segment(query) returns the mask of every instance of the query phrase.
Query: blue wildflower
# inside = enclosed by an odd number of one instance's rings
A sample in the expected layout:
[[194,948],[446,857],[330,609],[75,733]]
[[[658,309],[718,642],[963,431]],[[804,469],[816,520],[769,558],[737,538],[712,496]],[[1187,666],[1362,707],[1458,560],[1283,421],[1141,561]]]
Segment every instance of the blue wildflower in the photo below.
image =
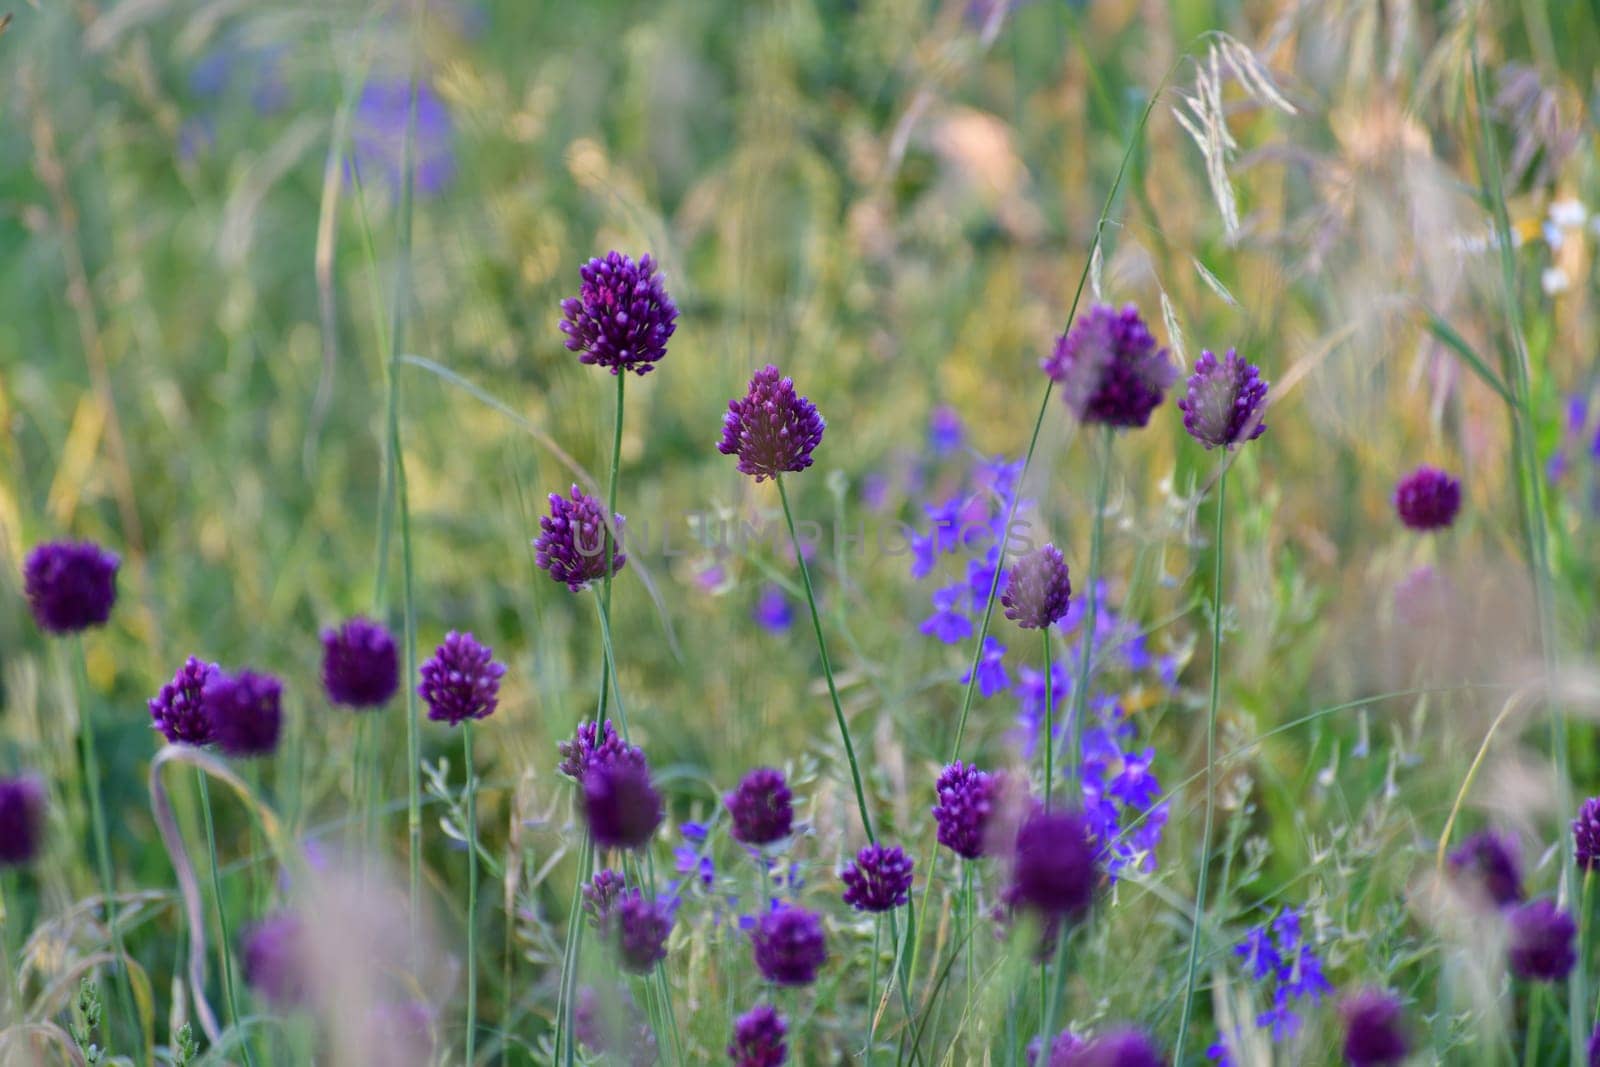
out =
[[964,440],[964,429],[961,419],[953,408],[946,406],[941,406],[934,409],[929,418],[928,435],[930,448],[934,455],[939,456],[951,453],[961,448]]
[[[985,698],[989,698],[1009,688],[1010,680],[1003,661],[1007,649],[996,638],[990,636],[985,638],[983,649],[977,668],[977,682],[980,694]],[[969,670],[961,678],[962,684],[970,684],[973,673]]]
[[921,624],[919,632],[936,638],[945,644],[957,644],[970,637],[973,632],[972,624],[968,617],[957,609],[964,591],[960,584],[935,591],[932,600],[935,613]]
[[763,590],[752,611],[752,619],[769,632],[780,633],[787,630],[793,623],[793,611],[788,599],[781,588],[774,584],[768,584]]

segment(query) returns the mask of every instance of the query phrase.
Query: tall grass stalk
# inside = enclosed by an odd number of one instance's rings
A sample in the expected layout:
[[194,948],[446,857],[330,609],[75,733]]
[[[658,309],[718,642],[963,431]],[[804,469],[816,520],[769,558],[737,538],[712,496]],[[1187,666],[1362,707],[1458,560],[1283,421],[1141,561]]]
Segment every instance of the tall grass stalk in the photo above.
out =
[[[195,772],[206,837],[208,862],[217,914],[219,933],[218,951],[222,985],[228,1012],[228,1024],[230,1028],[238,1025],[240,1017],[234,980],[231,945],[231,936],[217,855],[212,806],[209,793],[208,777],[204,769],[196,767]],[[241,1045],[247,1064],[253,1064],[250,1043],[242,1040]]]
[[1051,673],[1052,669],[1051,627],[1047,624],[1042,630],[1043,693],[1045,724],[1044,787],[1045,807],[1048,811],[1052,803],[1054,760],[1054,732],[1053,693]]
[[477,784],[473,747],[474,729],[472,721],[468,720],[462,723],[462,741],[465,782],[465,831],[467,839],[468,865],[468,901],[466,915],[466,1039],[465,1064],[472,1067],[476,1045],[477,967],[477,953],[478,935],[477,906],[479,870],[476,794]]
[[1082,754],[1082,741],[1089,702],[1097,613],[1097,587],[1102,563],[1104,514],[1106,509],[1114,435],[1113,427],[1102,428],[1094,510],[1091,518],[1090,557],[1083,595],[1085,608],[1079,638],[1081,648],[1077,673],[1073,680],[1071,716],[1071,742],[1069,754],[1069,781],[1075,786],[1079,783]]
[[1220,655],[1223,632],[1223,603],[1225,490],[1229,463],[1225,454],[1217,483],[1213,545],[1214,563],[1212,589],[1212,630],[1210,678],[1206,733],[1206,757],[1204,819],[1198,868],[1192,926],[1186,964],[1183,999],[1174,1062],[1182,1063],[1192,1009],[1207,886],[1215,804],[1216,727],[1220,684]]

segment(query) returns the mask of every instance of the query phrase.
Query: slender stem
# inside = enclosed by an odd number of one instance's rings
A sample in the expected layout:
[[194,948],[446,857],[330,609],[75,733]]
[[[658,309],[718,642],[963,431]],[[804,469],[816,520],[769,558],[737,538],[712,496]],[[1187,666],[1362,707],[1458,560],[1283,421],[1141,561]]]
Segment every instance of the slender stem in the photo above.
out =
[[476,1041],[477,974],[477,900],[479,875],[476,795],[477,789],[473,748],[473,725],[469,720],[462,723],[462,737],[465,780],[466,830],[468,853],[468,903],[466,917],[467,954],[466,965],[467,998],[466,1009],[466,1046],[465,1065],[473,1067]]
[[1187,961],[1184,995],[1174,1062],[1181,1063],[1192,1006],[1205,901],[1214,816],[1214,787],[1216,728],[1220,678],[1220,653],[1222,641],[1225,489],[1228,467],[1224,456],[1224,464],[1218,478],[1213,546],[1214,558],[1212,610],[1212,651],[1206,737],[1206,774],[1205,813],[1190,944]]
[[1524,1052],[1523,1061],[1524,1067],[1529,1067],[1538,1062],[1539,1037],[1542,1023],[1543,985],[1534,985],[1529,988],[1528,1001],[1528,1017],[1524,1039]]
[[[232,970],[231,934],[227,917],[217,853],[212,807],[209,793],[208,774],[198,766],[195,771],[206,836],[208,858],[219,929],[219,953],[223,990],[228,1009],[230,1028],[238,1024],[240,1017]],[[253,1064],[249,1041],[242,1041],[241,1045],[246,1061]]]
[[615,695],[616,715],[622,740],[630,743],[628,722],[622,699],[615,668],[613,664],[615,659],[611,634],[608,608],[603,597],[596,599],[602,637],[605,663],[610,667],[606,673],[610,683],[609,687]]
[[1041,630],[1043,651],[1044,703],[1045,727],[1044,787],[1045,807],[1049,811],[1052,799],[1054,760],[1053,739],[1054,727],[1052,682],[1051,645],[1050,627],[1046,626]]
[[1082,743],[1089,700],[1098,604],[1098,587],[1103,547],[1103,522],[1107,499],[1114,430],[1108,426],[1103,428],[1094,512],[1091,521],[1090,557],[1085,588],[1081,594],[1085,608],[1079,639],[1081,647],[1077,675],[1073,678],[1068,779],[1076,785],[1081,771]]
[[868,1004],[869,1014],[869,1029],[865,1055],[866,1067],[870,1067],[873,1058],[879,1002],[876,988],[883,921],[881,912],[874,920],[874,935],[870,965],[869,992]]
[[[605,614],[608,618],[611,604],[615,546],[620,532],[615,527],[619,480],[621,447],[624,423],[626,371],[615,374],[614,428],[607,495],[607,508],[605,520],[609,534],[606,545],[607,563],[600,596]],[[608,681],[615,669],[609,652],[603,657],[597,722],[605,718],[610,689]]]
[[[1042,1026],[1040,1061],[1048,1063],[1055,1034],[1055,1022],[1064,984],[1067,967],[1070,930],[1063,929],[1058,932],[1058,943],[1053,964],[1053,980],[1041,1014]],[[1041,963],[1041,979],[1045,965]],[[1173,1063],[1182,1063],[1181,1059],[1175,1059]],[[1040,994],[1044,995],[1043,983]]]
[[581,947],[586,926],[581,917],[581,890],[589,878],[593,860],[593,843],[589,833],[585,831],[579,853],[578,875],[575,881],[569,907],[567,936],[565,944],[558,1003],[557,1049],[567,1067],[571,1067],[575,1057],[573,1026],[577,980],[581,959]]

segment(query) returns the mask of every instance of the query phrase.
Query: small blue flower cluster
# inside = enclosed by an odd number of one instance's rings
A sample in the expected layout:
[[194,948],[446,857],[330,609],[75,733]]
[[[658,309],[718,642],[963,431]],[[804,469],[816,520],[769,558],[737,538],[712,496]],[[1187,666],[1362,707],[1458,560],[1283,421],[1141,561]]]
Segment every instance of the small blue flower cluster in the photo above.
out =
[[[1301,1024],[1301,1018],[1294,1006],[1308,1000],[1314,1004],[1334,989],[1323,973],[1321,960],[1305,934],[1303,913],[1298,908],[1289,907],[1281,910],[1275,918],[1251,929],[1234,949],[1234,954],[1242,960],[1246,974],[1271,997],[1271,1006],[1257,1015],[1254,1026],[1269,1033],[1275,1042],[1294,1036]],[[1208,1048],[1207,1056],[1221,1067],[1232,1065],[1227,1035],[1219,1035],[1219,1040]]]

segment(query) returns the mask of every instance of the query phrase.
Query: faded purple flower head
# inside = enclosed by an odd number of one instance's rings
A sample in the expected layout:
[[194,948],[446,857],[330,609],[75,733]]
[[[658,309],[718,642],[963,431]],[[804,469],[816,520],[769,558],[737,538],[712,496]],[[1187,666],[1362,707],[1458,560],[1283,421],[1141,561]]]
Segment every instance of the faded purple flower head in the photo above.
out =
[[761,592],[751,614],[752,620],[769,632],[780,633],[788,630],[793,623],[793,610],[786,595],[780,587],[774,584],[768,584]]
[[646,973],[668,954],[666,944],[674,922],[671,908],[662,900],[647,900],[637,888],[621,894],[612,910],[611,921],[615,927],[619,960],[625,969],[638,974]]
[[620,738],[609,720],[601,722],[589,721],[580,723],[572,740],[560,742],[557,747],[562,759],[558,767],[560,773],[581,783],[591,765],[608,760],[628,747]]
[[373,1004],[368,1013],[364,1039],[369,1062],[387,1067],[425,1067],[434,1062],[437,1042],[435,1034],[437,1015],[433,1006],[422,1000],[412,998],[403,1000],[381,1000]]
[[1359,990],[1345,998],[1338,1009],[1346,1031],[1343,1048],[1346,1061],[1353,1067],[1382,1067],[1403,1062],[1408,1057],[1410,1044],[1406,1030],[1403,1007],[1395,996],[1383,990],[1367,988]]
[[751,937],[756,965],[766,979],[779,985],[794,986],[807,985],[815,981],[818,971],[827,959],[823,927],[819,915],[795,905],[784,904],[766,912],[759,917],[751,933]]
[[23,865],[32,861],[40,850],[44,836],[45,790],[41,780],[30,774],[0,780],[0,868]]
[[606,526],[604,506],[572,484],[568,498],[552,492],[549,497],[550,515],[540,519],[541,533],[534,542],[537,564],[548,572],[553,580],[566,584],[573,593],[579,592],[590,583],[606,576],[609,555],[612,575],[623,569],[627,559],[620,542],[623,519],[619,516],[612,516],[617,536],[615,541]]
[[[1059,1067],[1070,1062],[1069,1058],[1082,1050],[1084,1042],[1069,1030],[1062,1030],[1050,1044],[1049,1056],[1042,1067]],[[1035,1067],[1043,1044],[1041,1037],[1036,1036],[1029,1044],[1027,1051],[1027,1061],[1030,1067]]]
[[507,668],[493,659],[493,650],[478,641],[473,634],[450,631],[433,656],[421,666],[418,692],[429,706],[429,719],[455,726],[469,719],[484,719],[496,710],[501,679]]
[[663,286],[656,264],[647,253],[637,263],[620,252],[612,251],[602,258],[592,258],[580,270],[581,283],[579,297],[562,300],[563,319],[559,328],[567,335],[566,348],[579,354],[579,362],[608,368],[614,376],[628,369],[641,376],[650,372],[665,354],[667,342],[675,330],[677,308]]
[[226,755],[243,758],[269,755],[276,750],[281,729],[281,682],[274,676],[242,669],[235,674],[218,673],[206,681],[203,690],[203,704],[211,731],[211,738]]
[[1059,1058],[1052,1053],[1051,1067],[1166,1067],[1168,1060],[1158,1045],[1146,1033],[1130,1027],[1120,1027],[1108,1031],[1069,1050]]
[[[362,181],[383,180],[395,192],[401,189],[408,131],[412,112],[412,84],[410,78],[377,76],[364,84],[353,115],[351,135],[354,151],[354,171]],[[454,179],[456,164],[453,146],[453,123],[448,109],[429,79],[418,79],[415,91],[415,124],[409,148],[415,192],[425,197],[441,193]]]
[[984,854],[990,820],[997,802],[997,782],[990,774],[958,760],[944,769],[936,783],[938,802],[931,810],[937,825],[937,841],[966,859],[973,860]]
[[780,1067],[787,1059],[787,1028],[784,1018],[770,1005],[760,1003],[736,1019],[733,1036],[726,1052],[736,1067]]
[[797,395],[791,378],[783,377],[774,365],[768,364],[752,376],[746,396],[730,401],[723,420],[723,436],[718,446],[720,453],[738,456],[738,470],[759,482],[786,472],[801,472],[812,464],[812,453],[822,439],[825,423],[809,399]]
[[626,887],[625,878],[620,872],[607,868],[596,873],[589,884],[582,887],[582,908],[592,927],[598,928],[605,923],[618,896]]
[[954,408],[947,406],[939,406],[930,413],[928,427],[928,438],[930,447],[935,456],[945,455],[955,451],[962,446],[964,439],[964,428],[961,418]]
[[1268,392],[1268,383],[1261,378],[1257,367],[1238,356],[1235,350],[1229,349],[1221,362],[1209,350],[1203,351],[1187,384],[1186,396],[1178,401],[1186,431],[1208,450],[1218,446],[1230,448],[1258,437],[1267,429],[1263,418]]
[[745,844],[759,846],[779,841],[791,833],[793,818],[792,794],[781,772],[771,767],[758,767],[747,773],[736,789],[723,797],[732,821],[731,836]]
[[1401,479],[1395,487],[1393,501],[1397,514],[1405,525],[1415,530],[1428,531],[1446,528],[1455,520],[1461,506],[1461,483],[1445,471],[1429,466],[1422,466]]
[[1074,921],[1084,916],[1092,903],[1099,876],[1096,854],[1088,823],[1081,813],[1058,809],[1048,811],[1040,808],[1024,819],[1018,830],[1015,844],[1010,899],[1014,905],[1035,910],[1048,920],[1063,918]]
[[242,958],[241,965],[245,981],[273,1006],[280,1009],[292,1008],[306,1002],[307,990],[305,931],[298,917],[289,912],[278,912],[246,928],[241,935]]
[[884,912],[908,903],[913,876],[913,862],[900,847],[870,844],[860,850],[851,865],[839,875],[845,886],[843,897],[845,903],[859,910],[869,912]]
[[1574,841],[1576,863],[1585,870],[1593,870],[1600,866],[1600,797],[1591,797],[1583,802],[1576,817],[1571,824]]
[[593,839],[602,846],[635,849],[644,846],[663,820],[664,810],[662,799],[652,783],[648,764],[642,751],[635,747],[625,747],[607,759],[591,761],[583,779],[582,805]]
[[1165,349],[1160,349],[1133,304],[1118,311],[1106,305],[1093,305],[1057,343],[1051,355],[1041,362],[1042,370],[1061,387],[1064,403],[1080,421],[1125,428],[1144,427],[1178,374]]
[[1016,560],[1011,570],[1009,580],[1001,597],[1006,617],[1025,629],[1044,629],[1062,618],[1067,612],[1070,603],[1071,585],[1068,566],[1053,544],[1048,543]]
[[1396,620],[1407,627],[1420,628],[1435,625],[1447,618],[1455,599],[1455,590],[1449,579],[1434,567],[1424,565],[1415,569],[1396,585],[1394,593],[1394,610]]
[[221,673],[216,664],[207,663],[191,655],[168,683],[147,703],[154,725],[169,742],[202,746],[213,741],[213,729],[205,707],[204,695],[208,681]]
[[45,631],[60,634],[77,632],[106,623],[116,599],[116,578],[121,559],[92,542],[52,542],[39,545],[30,552],[24,563],[25,593],[37,624]]
[[641,1018],[637,1008],[623,987],[617,987],[603,999],[593,987],[585,986],[579,989],[575,999],[573,1020],[574,1036],[578,1044],[611,1062],[627,1063],[633,1067],[648,1067],[658,1061],[658,1049],[652,1027]]
[[1523,897],[1520,866],[1514,839],[1489,830],[1472,834],[1449,857],[1450,869],[1455,876],[1464,880],[1498,908],[1519,903]]
[[381,707],[392,698],[399,686],[400,674],[398,651],[394,637],[383,624],[357,615],[335,628],[325,629],[321,635],[323,650],[322,680],[325,692],[332,703],[358,709]]
[[1520,978],[1536,981],[1558,981],[1566,977],[1576,962],[1577,956],[1574,941],[1576,926],[1570,914],[1546,897],[1519,906],[1509,913],[1510,938],[1508,952],[1511,971]]

